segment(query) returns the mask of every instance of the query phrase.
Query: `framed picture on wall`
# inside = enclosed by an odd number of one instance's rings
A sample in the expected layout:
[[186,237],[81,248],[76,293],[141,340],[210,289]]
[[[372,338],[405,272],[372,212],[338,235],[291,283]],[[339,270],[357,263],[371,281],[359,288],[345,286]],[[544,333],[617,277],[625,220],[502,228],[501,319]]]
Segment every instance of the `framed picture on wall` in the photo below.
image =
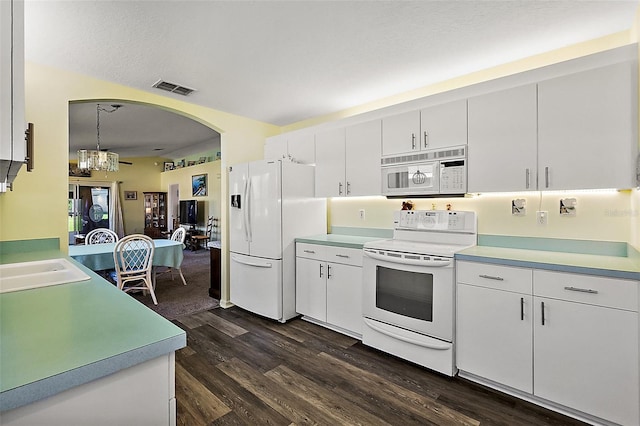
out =
[[164,162],[164,171],[169,171],[174,169],[174,163],[172,162]]
[[137,200],[137,191],[124,191],[124,196],[125,200]]
[[207,174],[201,174],[199,175],[192,175],[192,196],[207,196]]

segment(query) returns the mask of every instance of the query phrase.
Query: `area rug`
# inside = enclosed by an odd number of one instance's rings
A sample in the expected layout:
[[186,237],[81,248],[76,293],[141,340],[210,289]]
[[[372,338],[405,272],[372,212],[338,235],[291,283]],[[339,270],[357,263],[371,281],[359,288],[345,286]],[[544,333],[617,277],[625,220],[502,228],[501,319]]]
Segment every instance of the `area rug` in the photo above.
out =
[[[210,285],[210,267],[209,252],[203,248],[195,252],[188,250],[184,250],[184,258],[181,269],[188,285],[184,286],[177,271],[173,273],[173,278],[171,273],[161,273],[157,275],[155,291],[158,305],[154,305],[150,295],[132,294],[134,298],[164,317],[170,320],[186,315],[219,307],[218,300],[210,297],[208,293]],[[167,268],[159,268],[163,270]]]

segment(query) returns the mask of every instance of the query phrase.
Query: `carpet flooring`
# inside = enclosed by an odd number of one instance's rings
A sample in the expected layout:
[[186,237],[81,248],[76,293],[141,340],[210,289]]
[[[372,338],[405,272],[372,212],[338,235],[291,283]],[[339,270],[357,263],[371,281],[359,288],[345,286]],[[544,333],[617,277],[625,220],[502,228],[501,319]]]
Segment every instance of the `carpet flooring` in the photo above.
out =
[[[184,258],[181,269],[188,285],[184,286],[178,272],[157,274],[155,294],[159,305],[154,305],[150,295],[136,294],[131,295],[136,299],[148,307],[169,320],[218,307],[218,300],[211,298],[208,293],[210,282],[210,265],[209,254],[207,250],[202,249],[194,252],[189,250],[184,250]],[[158,271],[166,269],[161,267]]]

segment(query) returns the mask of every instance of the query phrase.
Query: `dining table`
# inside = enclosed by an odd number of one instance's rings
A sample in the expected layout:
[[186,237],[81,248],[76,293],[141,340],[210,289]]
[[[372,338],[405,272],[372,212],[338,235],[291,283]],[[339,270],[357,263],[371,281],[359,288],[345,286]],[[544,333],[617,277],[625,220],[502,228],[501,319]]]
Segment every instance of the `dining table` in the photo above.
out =
[[[94,271],[99,271],[113,269],[115,268],[113,253],[117,243],[105,243],[103,244],[77,245],[69,246],[69,256]],[[154,239],[153,241],[155,248],[152,262],[153,266],[166,266],[172,268],[180,268],[184,255],[183,251],[184,247],[182,242],[166,239]]]

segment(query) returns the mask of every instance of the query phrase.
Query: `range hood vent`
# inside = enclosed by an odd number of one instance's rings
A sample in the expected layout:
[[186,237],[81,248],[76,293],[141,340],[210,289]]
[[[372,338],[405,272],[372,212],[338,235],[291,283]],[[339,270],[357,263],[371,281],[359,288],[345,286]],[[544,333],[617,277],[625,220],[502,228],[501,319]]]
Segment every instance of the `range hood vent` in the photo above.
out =
[[178,94],[185,96],[189,95],[196,90],[173,83],[168,82],[161,79],[152,85],[152,87]]

